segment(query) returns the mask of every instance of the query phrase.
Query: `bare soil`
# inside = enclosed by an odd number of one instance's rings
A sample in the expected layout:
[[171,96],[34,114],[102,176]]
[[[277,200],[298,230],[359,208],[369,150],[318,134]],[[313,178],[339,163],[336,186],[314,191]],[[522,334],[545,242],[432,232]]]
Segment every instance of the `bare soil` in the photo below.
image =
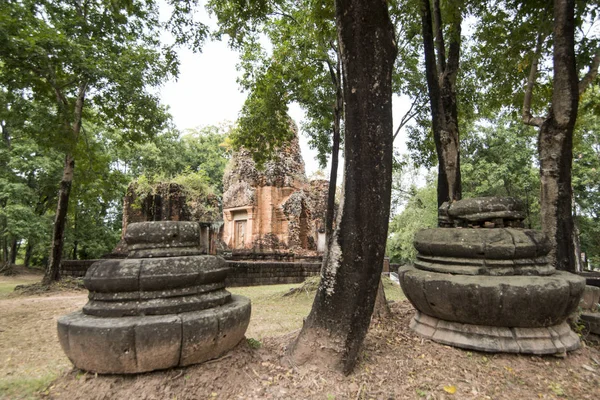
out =
[[[314,399],[543,399],[565,398],[597,400],[600,396],[600,347],[594,345],[569,353],[566,358],[481,353],[460,350],[422,339],[409,330],[408,324],[415,310],[407,301],[393,303],[391,318],[374,322],[368,335],[357,368],[350,376],[309,366],[289,366],[284,355],[285,347],[292,341],[301,325],[301,319],[294,316],[294,322],[283,321],[281,326],[268,320],[267,315],[281,305],[277,318],[285,319],[285,310],[293,306],[294,296],[260,297],[253,305],[253,320],[247,335],[261,339],[244,341],[224,357],[200,365],[132,376],[98,376],[74,369],[61,351],[56,335],[56,320],[59,316],[81,308],[87,300],[84,292],[65,292],[43,295],[0,298],[0,398],[29,398],[27,386],[20,389],[18,379],[45,378],[48,382],[37,392],[30,395],[34,398],[67,399],[265,399],[273,398]],[[287,333],[268,336],[268,331],[259,327],[266,322],[278,331],[285,326]],[[308,314],[311,300],[302,299],[302,306]]]

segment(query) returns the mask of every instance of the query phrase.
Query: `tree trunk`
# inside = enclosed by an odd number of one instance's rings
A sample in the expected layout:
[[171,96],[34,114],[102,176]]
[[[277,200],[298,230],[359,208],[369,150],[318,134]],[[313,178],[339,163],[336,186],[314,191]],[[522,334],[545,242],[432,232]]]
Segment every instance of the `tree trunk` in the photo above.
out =
[[31,242],[31,240],[28,240],[27,243],[25,251],[24,260],[24,266],[28,268],[30,267],[31,260],[33,252],[33,245]]
[[550,256],[559,270],[575,272],[573,233],[573,219],[571,211],[572,193],[571,176],[572,164],[573,132],[578,110],[578,80],[574,49],[574,0],[554,0],[554,73],[552,103],[549,115],[539,129],[539,150],[541,185],[541,218],[542,228],[553,244]]
[[369,326],[382,270],[390,209],[393,137],[391,102],[391,75],[396,52],[393,28],[389,18],[386,2],[381,0],[336,0],[336,17],[341,51],[345,106],[345,166],[344,193],[336,227],[326,253],[319,287],[310,313],[296,341],[290,346],[289,355],[296,364],[310,362],[340,369],[346,373],[351,372],[356,363],[358,354]]
[[58,204],[54,223],[52,241],[52,246],[50,256],[45,274],[42,282],[45,286],[59,279],[60,266],[64,244],[64,235],[67,217],[68,203],[73,179],[75,160],[69,153],[65,158],[65,162],[63,172],[63,176],[60,185],[58,196]]
[[343,100],[341,87],[339,86],[341,83],[339,77],[340,71],[338,67],[337,82],[338,86],[336,90],[336,103],[334,111],[334,123],[332,143],[332,151],[331,168],[328,192],[328,198],[326,216],[326,243],[329,243],[333,232],[333,227],[335,204],[335,195],[337,184],[338,161],[340,140],[341,116],[343,105]]
[[19,246],[19,242],[17,239],[13,238],[10,242],[10,250],[9,263],[12,265],[16,264],[17,253],[18,251]]
[[[458,118],[455,83],[459,65],[460,43],[461,10],[456,6],[452,7],[453,16],[447,61],[443,36],[442,19],[439,0],[434,0],[434,15],[432,15],[430,0],[422,0],[421,7],[421,12],[426,74],[432,117],[432,127],[438,162],[438,182],[437,187],[438,207],[444,203],[460,199],[462,194],[461,181]],[[437,63],[436,60],[436,46],[437,48]]]

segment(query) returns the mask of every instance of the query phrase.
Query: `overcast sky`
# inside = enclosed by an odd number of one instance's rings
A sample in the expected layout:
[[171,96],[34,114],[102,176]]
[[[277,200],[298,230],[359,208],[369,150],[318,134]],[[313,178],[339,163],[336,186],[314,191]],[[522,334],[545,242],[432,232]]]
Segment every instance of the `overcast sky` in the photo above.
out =
[[[204,45],[201,53],[195,53],[186,49],[179,49],[180,67],[179,79],[166,83],[161,90],[162,102],[170,107],[170,111],[177,127],[182,130],[210,125],[216,125],[226,121],[234,122],[237,118],[247,94],[241,92],[236,81],[238,74],[236,67],[238,60],[238,54],[230,49],[225,41],[219,42],[207,41]],[[307,177],[319,168],[315,159],[316,153],[308,147],[308,139],[300,132],[301,148],[306,167]],[[393,97],[394,125],[396,126],[410,105],[407,100],[403,101],[397,97]],[[293,103],[290,107],[290,114],[299,127],[304,116],[303,110]],[[398,137],[395,144],[400,151],[405,152],[405,137]],[[214,26],[214,21],[210,20],[207,13],[203,12],[198,16],[204,22]]]

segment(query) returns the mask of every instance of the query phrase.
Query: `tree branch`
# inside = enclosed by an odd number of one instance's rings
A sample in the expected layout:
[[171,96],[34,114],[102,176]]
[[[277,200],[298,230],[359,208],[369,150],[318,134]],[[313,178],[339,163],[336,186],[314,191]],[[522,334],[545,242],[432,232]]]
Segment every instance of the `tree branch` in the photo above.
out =
[[77,141],[82,125],[82,116],[84,101],[88,86],[87,80],[84,80],[79,87],[78,94],[75,105],[74,115],[73,134],[75,141]]
[[596,77],[598,73],[598,69],[600,65],[600,48],[597,48],[594,56],[590,65],[589,70],[585,76],[581,80],[579,83],[579,95],[581,96],[587,89]]
[[437,51],[437,55],[438,73],[444,73],[446,66],[446,62],[445,45],[443,35],[442,21],[441,17],[440,0],[433,0],[433,19],[434,27],[433,29],[435,37],[435,43]]
[[398,127],[395,132],[393,136],[393,141],[395,141],[401,129],[420,112],[424,104],[420,103],[417,107],[418,99],[415,99],[411,105],[409,109],[403,116]]
[[522,117],[523,124],[540,127],[544,121],[544,118],[540,117],[533,117],[531,113],[532,92],[536,82],[536,77],[538,70],[538,66],[542,43],[544,38],[540,32],[537,37],[536,49],[529,74],[523,102]]

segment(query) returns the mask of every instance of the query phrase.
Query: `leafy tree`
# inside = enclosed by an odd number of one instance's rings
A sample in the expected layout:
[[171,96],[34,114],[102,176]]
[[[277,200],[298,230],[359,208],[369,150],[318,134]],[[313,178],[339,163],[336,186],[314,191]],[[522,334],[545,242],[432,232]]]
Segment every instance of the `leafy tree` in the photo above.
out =
[[[571,170],[573,147],[573,131],[577,115],[579,97],[596,78],[600,57],[600,37],[588,35],[584,29],[585,24],[594,24],[597,16],[598,3],[555,1],[551,9],[546,2],[537,1],[527,2],[499,1],[494,3],[493,12],[481,10],[482,16],[476,28],[476,36],[481,39],[478,51],[481,56],[481,69],[482,85],[488,92],[489,104],[496,107],[509,106],[515,109],[522,103],[521,119],[523,123],[539,128],[539,141],[538,154],[541,182],[541,217],[542,227],[555,245],[551,253],[558,269],[573,271],[577,269],[573,231]],[[516,32],[509,37],[499,32]],[[589,69],[582,74],[583,66]],[[521,90],[524,81],[526,90]],[[545,116],[534,116],[543,112]]]
[[[84,120],[97,118],[109,126],[121,128],[128,139],[138,139],[161,128],[167,115],[158,105],[158,99],[145,88],[156,85],[177,72],[177,65],[174,53],[169,49],[161,49],[158,40],[158,10],[153,2],[127,2],[100,0],[92,1],[4,1],[0,6],[0,55],[3,83],[9,90],[21,91],[24,96],[55,107],[52,117],[48,119],[45,133],[65,155],[63,173],[58,194],[58,203],[53,232],[52,249],[44,281],[48,283],[57,279],[63,247],[67,212],[75,168],[75,161],[80,155],[77,151]],[[93,105],[94,113],[87,112],[86,103]]]
[[580,233],[581,251],[585,252],[588,259],[596,265],[600,264],[600,189],[599,185],[600,179],[600,116],[598,108],[600,91],[596,84],[584,94],[581,104],[574,137],[574,145],[573,176],[572,183],[573,187],[575,227]]
[[445,2],[445,20],[450,23],[443,23],[440,0],[422,0],[421,8],[422,34],[424,46],[425,66],[425,72],[430,101],[433,135],[438,161],[438,206],[445,202],[449,202],[460,199],[462,195],[461,183],[458,114],[456,88],[456,81],[458,73],[461,44],[461,25],[464,6],[460,1]]
[[461,165],[463,180],[463,193],[468,197],[495,196],[506,196],[520,199],[526,207],[526,225],[531,228],[540,229],[539,212],[539,172],[535,166],[536,140],[534,131],[520,123],[512,120],[509,115],[503,115],[495,119],[482,121],[474,126],[473,130],[463,137],[463,153]]

